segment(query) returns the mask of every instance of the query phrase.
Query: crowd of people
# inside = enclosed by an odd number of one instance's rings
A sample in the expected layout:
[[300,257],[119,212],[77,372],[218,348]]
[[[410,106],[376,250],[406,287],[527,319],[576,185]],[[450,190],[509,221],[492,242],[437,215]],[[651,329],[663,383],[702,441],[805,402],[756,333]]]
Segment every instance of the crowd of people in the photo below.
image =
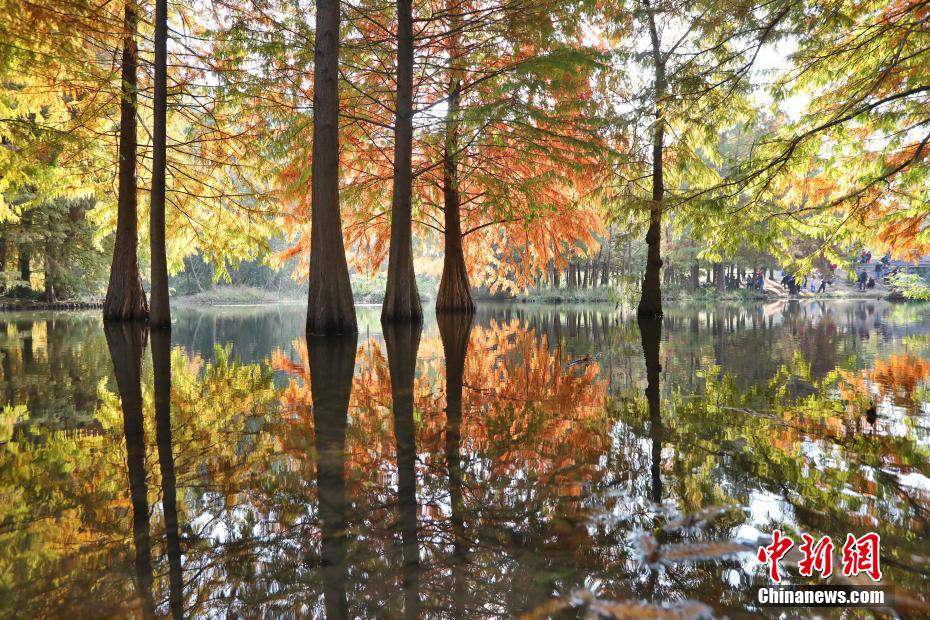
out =
[[799,282],[796,275],[789,272],[785,272],[780,282],[788,291],[790,295],[797,295],[803,290],[808,290],[812,293],[822,293],[826,291],[828,285],[832,284],[832,280],[829,280],[825,277],[820,278],[819,285],[815,278],[806,276]]
[[[891,257],[888,253],[874,263],[874,268],[870,269],[873,262],[873,257],[870,251],[865,250],[855,260],[856,266],[848,272],[848,282],[855,285],[858,290],[863,291],[875,288],[877,284],[883,282],[887,284],[892,277],[899,273],[899,267],[891,265]],[[828,286],[833,285],[837,265],[828,262],[829,275],[823,272],[818,284],[816,278],[806,276],[799,282],[797,276],[790,272],[785,272],[780,282],[788,291],[790,295],[796,295],[803,291],[808,290],[812,293],[824,293]],[[870,274],[871,270],[875,275]]]
[[856,283],[858,290],[863,290],[875,288],[876,282],[883,281],[887,282],[890,278],[899,273],[899,267],[896,266],[892,267],[890,254],[887,254],[879,260],[875,262],[874,271],[874,277],[869,275],[867,265],[871,264],[872,256],[871,252],[863,251],[858,260],[861,267],[856,278]]
[[[854,259],[855,266],[847,273],[848,283],[855,286],[861,291],[872,289],[880,282],[887,283],[890,278],[899,272],[899,267],[891,265],[891,257],[889,253],[874,262],[874,269],[870,269],[873,257],[870,251],[865,250]],[[819,268],[815,275],[801,276],[790,271],[783,271],[779,283],[793,296],[805,291],[815,294],[825,293],[829,286],[833,286],[837,267],[836,263],[828,262],[825,267]],[[736,276],[725,276],[726,291],[733,291],[743,288],[750,291],[764,292],[766,280],[765,270],[756,270],[742,277]],[[874,271],[874,275],[870,275],[870,271]]]
[[[764,289],[765,276],[764,271],[754,271],[754,272],[746,275],[745,288],[748,290],[752,290],[762,292]],[[738,279],[737,281],[737,287],[739,284]]]

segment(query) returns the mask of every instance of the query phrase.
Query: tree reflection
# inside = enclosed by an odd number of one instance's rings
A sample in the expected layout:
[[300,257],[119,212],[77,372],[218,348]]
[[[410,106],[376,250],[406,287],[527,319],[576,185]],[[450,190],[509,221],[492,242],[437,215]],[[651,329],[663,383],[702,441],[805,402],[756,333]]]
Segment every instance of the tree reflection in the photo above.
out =
[[659,504],[662,500],[662,490],[661,467],[663,431],[660,402],[661,378],[660,350],[662,326],[662,319],[640,317],[638,321],[641,334],[642,345],[645,362],[647,383],[645,394],[648,404],[649,426],[649,435],[651,443],[651,473],[652,485],[651,498],[654,503]]
[[[653,323],[605,320],[595,312],[520,308],[470,317],[448,316],[424,327],[395,325],[366,339],[302,339],[275,353],[270,363],[243,364],[224,346],[205,358],[153,333],[151,369],[141,363],[144,335],[115,325],[107,334],[117,383],[99,382],[94,417],[77,432],[17,421],[0,455],[0,607],[29,616],[271,616],[301,614],[336,618],[370,616],[512,617],[586,587],[632,614],[657,612],[631,602],[701,600],[733,618],[752,613],[745,593],[766,575],[738,552],[775,527],[843,538],[847,532],[879,531],[887,579],[897,593],[925,590],[930,524],[930,498],[922,487],[930,476],[925,407],[930,338],[911,329],[900,339],[860,339],[861,317],[811,306],[772,309],[702,308]],[[45,327],[31,327],[33,369],[63,345],[45,341]],[[19,338],[8,340],[10,373],[23,367]],[[864,433],[860,421],[869,398],[876,401],[878,421]],[[18,389],[32,397],[54,388],[20,381]]]
[[448,473],[448,486],[450,510],[450,524],[452,536],[452,553],[451,564],[453,588],[453,617],[463,618],[467,589],[464,564],[467,560],[467,542],[465,537],[464,522],[463,475],[461,454],[461,440],[464,370],[472,324],[472,314],[442,314],[437,317],[445,364],[446,417],[445,434],[445,455]]
[[324,337],[307,336],[307,344],[310,379],[312,386],[313,419],[315,435],[316,473],[322,541],[321,545],[322,575],[326,617],[338,620],[350,617],[346,591],[347,573],[346,559],[347,535],[345,465],[345,450],[348,409],[354,371],[357,337],[353,335]]
[[400,514],[403,566],[404,611],[407,618],[418,618],[420,614],[419,587],[420,564],[417,525],[416,461],[417,451],[414,421],[414,380],[417,354],[422,326],[417,322],[384,323],[384,336],[390,373],[393,420],[396,447],[398,478],[398,503]]
[[147,332],[146,326],[141,323],[105,323],[104,327],[122,407],[123,429],[126,447],[126,459],[132,508],[133,540],[135,552],[136,591],[141,603],[143,617],[151,618],[155,615],[148,497],[147,493],[145,459],[145,438],[141,381],[142,375],[142,360]]
[[169,609],[173,618],[178,619],[184,617],[183,582],[177,503],[175,464],[172,441],[171,408],[171,330],[154,329],[151,333],[154,386],[155,428],[161,477],[162,503],[166,536],[166,550],[169,566]]

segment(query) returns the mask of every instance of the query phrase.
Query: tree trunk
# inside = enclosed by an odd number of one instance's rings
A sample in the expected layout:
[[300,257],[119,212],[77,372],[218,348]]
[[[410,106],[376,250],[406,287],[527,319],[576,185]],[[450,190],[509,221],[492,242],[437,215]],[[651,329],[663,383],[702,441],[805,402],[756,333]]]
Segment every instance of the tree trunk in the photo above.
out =
[[697,290],[700,285],[699,281],[700,275],[700,268],[699,264],[696,260],[691,266],[690,278],[691,282],[690,282],[692,290]]
[[339,62],[340,4],[338,0],[316,0],[316,33],[314,67],[314,119],[312,152],[311,215],[311,241],[308,307],[306,330],[311,334],[357,333],[357,325],[345,252],[339,201]]
[[166,250],[165,209],[166,189],[167,69],[167,0],[155,0],[154,44],[153,145],[153,161],[150,214],[151,293],[149,322],[152,327],[171,329]]
[[30,287],[31,271],[31,247],[27,244],[23,244],[19,246],[18,263],[18,267],[20,275],[20,279],[25,282],[25,287]]
[[394,164],[390,245],[386,291],[381,315],[382,321],[403,320],[418,320],[422,318],[422,309],[416,283],[413,259],[412,240],[412,185],[413,52],[414,45],[412,7],[411,0],[397,0],[397,67]]
[[663,212],[664,186],[663,171],[664,135],[663,100],[665,95],[665,62],[661,50],[653,13],[646,1],[655,70],[655,123],[653,140],[652,183],[652,201],[650,207],[650,217],[646,240],[648,248],[646,266],[637,313],[640,317],[659,317],[663,316],[661,293],[661,282],[660,275],[663,262],[661,258],[661,227]]
[[[0,238],[0,274],[5,273],[7,267],[8,249],[8,241],[4,238]],[[6,282],[5,278],[0,277],[0,291],[4,291],[6,288]]]
[[63,291],[63,287],[59,282],[58,277],[58,271],[55,264],[56,258],[56,248],[49,237],[45,244],[43,260],[44,266],[44,290],[43,297],[44,301],[51,303],[58,301],[59,296]]
[[118,202],[117,227],[108,285],[103,310],[104,320],[140,320],[148,317],[149,310],[138,267],[138,227],[136,161],[137,157],[137,77],[138,53],[136,41],[137,17],[135,0],[127,0],[124,9],[124,33],[121,70],[122,86],[120,113],[118,177]]
[[726,293],[725,275],[725,267],[724,263],[714,263],[715,279],[716,291],[719,293]]
[[49,259],[48,254],[45,258],[44,281],[43,301],[53,303],[58,300],[58,287],[56,287],[55,276],[53,272],[53,268],[49,265]]
[[608,227],[606,243],[607,247],[606,253],[601,264],[601,286],[610,286],[610,274],[613,255],[613,238],[612,226]]
[[552,272],[552,276],[553,288],[558,289],[560,286],[560,273],[557,267],[554,266]]
[[459,53],[458,19],[454,13],[460,9],[450,5],[450,43],[449,96],[445,130],[443,162],[444,238],[444,261],[440,284],[437,295],[436,310],[440,312],[450,312],[473,313],[475,309],[464,254],[461,221],[461,198],[458,181],[458,160],[459,122],[461,87],[461,71],[456,65]]

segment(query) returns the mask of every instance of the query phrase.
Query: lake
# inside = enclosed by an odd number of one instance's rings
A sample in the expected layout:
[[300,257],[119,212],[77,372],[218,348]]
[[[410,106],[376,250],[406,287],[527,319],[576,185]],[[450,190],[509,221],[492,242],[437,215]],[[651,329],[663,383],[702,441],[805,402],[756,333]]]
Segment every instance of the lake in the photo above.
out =
[[[176,308],[171,336],[120,325],[104,328],[98,313],[0,313],[3,409],[0,419],[0,610],[5,617],[515,617],[597,617],[806,616],[808,610],[759,609],[751,589],[771,582],[756,553],[776,528],[793,537],[830,535],[839,550],[848,534],[880,533],[882,583],[894,587],[889,602],[902,616],[930,614],[930,307],[869,301],[783,302],[766,305],[669,306],[664,322],[642,324],[613,306],[481,306],[474,320],[428,317],[422,330],[401,326],[382,331],[378,308],[359,308],[358,338],[304,338],[304,307]],[[802,577],[791,554],[780,563],[785,583],[828,583],[820,577]],[[832,583],[845,583],[837,567]]]

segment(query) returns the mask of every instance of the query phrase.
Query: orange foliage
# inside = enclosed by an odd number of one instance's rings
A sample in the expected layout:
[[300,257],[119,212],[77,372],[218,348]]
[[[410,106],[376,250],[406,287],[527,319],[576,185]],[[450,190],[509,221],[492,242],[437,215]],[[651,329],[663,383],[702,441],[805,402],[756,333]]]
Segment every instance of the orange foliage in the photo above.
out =
[[[532,472],[538,479],[555,484],[563,495],[579,495],[581,482],[595,478],[597,458],[609,448],[608,425],[604,418],[606,385],[595,362],[582,368],[566,366],[559,350],[550,348],[547,339],[516,320],[473,329],[465,365],[461,438],[463,450],[488,458],[493,476],[511,477],[519,472]],[[390,374],[382,343],[371,337],[358,348],[350,401],[349,428],[346,446],[346,471],[364,472],[385,481],[396,459],[391,402]],[[438,333],[422,337],[413,388],[418,453],[441,455],[446,431],[444,365]],[[278,349],[272,356],[274,369],[288,373],[293,377],[280,396],[287,418],[302,431],[293,435],[312,438],[311,389],[306,341],[296,340],[297,361]]]
[[[607,145],[583,108],[591,99],[588,71],[570,65],[551,76],[530,74],[522,67],[549,52],[543,37],[505,43],[487,35],[486,29],[500,27],[501,15],[531,23],[530,32],[552,19],[548,9],[505,0],[488,5],[467,1],[452,4],[470,17],[458,36],[462,115],[457,157],[466,261],[474,285],[511,291],[529,286],[550,261],[563,266],[570,253],[582,248],[591,250],[602,227],[597,192],[607,171]],[[389,248],[391,187],[393,168],[393,47],[384,44],[385,28],[395,28],[390,16],[371,9],[363,16],[352,14],[353,46],[346,46],[345,73],[351,86],[344,87],[340,158],[345,240],[351,265],[358,271],[371,275],[383,266]],[[443,158],[447,127],[445,113],[449,95],[448,68],[435,69],[452,55],[447,2],[418,8],[424,16],[435,10],[438,17],[423,18],[417,30],[414,95],[416,110],[413,154],[416,251],[421,256],[441,256],[443,223]],[[287,203],[282,224],[291,244],[279,257],[301,261],[299,272],[305,273],[309,250],[310,192],[310,158],[308,145],[292,149],[278,177]],[[310,145],[310,127],[307,123],[295,144]],[[535,94],[521,93],[520,81],[532,81]]]
[[910,408],[916,405],[915,397],[916,389],[930,377],[930,362],[908,353],[891,356],[883,360],[876,360],[873,368],[859,373],[844,373],[844,381],[840,386],[841,397],[848,401],[871,400],[872,389],[877,391],[876,402],[890,398],[893,405]]

